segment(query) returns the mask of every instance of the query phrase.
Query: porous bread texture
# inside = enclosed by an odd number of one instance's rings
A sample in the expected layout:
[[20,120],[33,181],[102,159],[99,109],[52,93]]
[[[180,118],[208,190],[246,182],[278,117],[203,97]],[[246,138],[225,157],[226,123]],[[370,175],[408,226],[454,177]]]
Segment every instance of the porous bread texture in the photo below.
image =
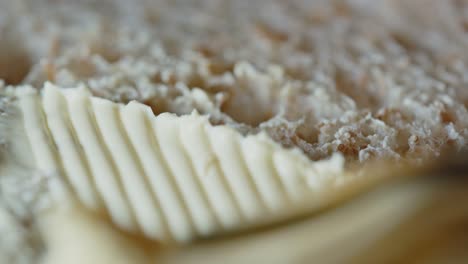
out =
[[[203,114],[210,114],[212,124],[229,124],[245,134],[266,130],[272,138],[287,147],[298,146],[313,160],[325,159],[335,152],[342,152],[349,161],[365,161],[376,158],[405,159],[417,161],[439,155],[443,148],[466,149],[468,136],[468,59],[465,51],[468,45],[468,40],[465,33],[468,7],[462,1],[412,0],[284,1],[242,0],[168,1],[70,1],[32,0],[17,2],[4,0],[1,12],[0,30],[7,31],[18,46],[1,47],[28,53],[27,59],[17,59],[31,66],[22,83],[40,87],[47,80],[68,88],[84,82],[96,95],[119,102],[127,102],[134,99],[150,105],[155,113],[168,112],[186,114],[196,109]],[[17,77],[0,71],[9,83],[17,82]]]
[[[15,218],[6,204],[2,201],[0,204],[0,231],[2,235],[0,239],[0,259],[3,263],[24,264],[34,263],[40,255],[39,249],[42,249],[42,245],[37,233],[31,230],[31,223],[28,223]],[[21,250],[20,254],[17,252]]]
[[[468,8],[465,1],[413,0],[349,0],[339,1],[317,0],[198,0],[177,1],[167,0],[100,0],[28,0],[18,1],[0,0],[0,80],[0,88],[21,83],[41,87],[46,79],[60,86],[73,87],[82,82],[91,88],[94,94],[118,102],[126,102],[135,99],[150,105],[155,113],[167,111],[183,114],[196,109],[202,114],[209,113],[213,124],[225,123],[246,134],[266,130],[271,137],[285,146],[298,146],[313,160],[323,159],[338,151],[344,154],[349,161],[367,161],[374,158],[408,159],[418,161],[439,154],[443,147],[466,148],[468,137],[468,56],[465,51],[468,45],[466,33]],[[15,263],[34,263],[35,253],[22,226],[6,210],[0,209],[0,228],[5,227],[14,237],[9,244],[1,244],[0,249],[14,257],[25,256]],[[99,251],[102,257],[112,257],[116,250],[110,250],[108,256]]]

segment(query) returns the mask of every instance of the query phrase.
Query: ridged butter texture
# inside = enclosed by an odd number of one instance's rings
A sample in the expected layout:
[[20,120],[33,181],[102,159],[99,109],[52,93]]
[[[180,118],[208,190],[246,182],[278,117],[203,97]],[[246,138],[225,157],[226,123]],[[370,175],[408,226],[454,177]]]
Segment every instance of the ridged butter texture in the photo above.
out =
[[195,112],[190,115],[177,116],[168,112],[155,116],[148,106],[135,102],[124,105],[94,97],[84,88],[60,89],[47,82],[40,94],[36,90],[24,89],[18,91],[18,105],[22,112],[24,128],[33,153],[37,170],[44,175],[54,175],[49,182],[49,193],[57,204],[76,199],[90,210],[105,210],[115,224],[126,231],[140,233],[153,240],[184,242],[197,238],[240,229],[274,217],[299,204],[337,183],[336,178],[343,173],[343,157],[335,156],[329,160],[314,162],[309,160],[297,149],[285,149],[273,141],[264,133],[244,136],[228,126],[214,126],[209,123],[207,116],[201,116]]

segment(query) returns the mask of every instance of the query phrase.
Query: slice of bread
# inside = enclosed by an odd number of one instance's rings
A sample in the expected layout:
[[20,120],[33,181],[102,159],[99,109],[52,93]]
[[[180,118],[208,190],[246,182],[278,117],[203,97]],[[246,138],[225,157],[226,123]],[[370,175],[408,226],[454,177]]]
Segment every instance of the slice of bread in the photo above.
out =
[[[84,159],[77,154],[60,152],[62,143],[44,144],[43,148],[51,148],[47,155],[36,154],[24,140],[31,131],[18,129],[17,123],[40,128],[22,120],[12,109],[10,99],[19,97],[17,84],[30,85],[40,91],[47,80],[64,90],[73,90],[85,85],[93,96],[124,104],[134,100],[149,106],[154,115],[172,117],[167,112],[182,116],[176,123],[202,122],[204,127],[223,127],[237,138],[254,139],[244,145],[255,145],[260,141],[284,154],[285,159],[298,156],[304,167],[314,167],[344,158],[340,172],[325,180],[335,183],[340,182],[352,166],[363,166],[377,159],[420,164],[439,156],[444,150],[457,151],[467,148],[468,132],[468,68],[465,6],[459,2],[426,0],[268,1],[264,0],[134,1],[62,1],[42,0],[0,1],[0,72],[2,99],[0,124],[2,148],[2,196],[17,197],[18,190],[28,189],[33,193],[41,193],[35,179],[49,169],[61,167],[57,175],[65,179],[69,172],[59,172],[66,167],[75,165],[74,158]],[[99,209],[95,192],[85,183],[75,185],[70,181],[64,185],[72,186],[80,201],[88,208]],[[130,214],[106,207],[107,212],[120,228],[146,233],[156,232],[153,228],[143,229],[136,228],[135,219],[123,219]],[[49,128],[55,135],[42,135],[52,141],[71,142],[62,132],[64,127]],[[14,215],[27,216],[31,197],[20,197],[25,204],[14,205]],[[206,156],[188,153],[198,160],[192,169],[199,174],[205,169],[197,165],[208,161]],[[244,154],[253,163],[267,151],[260,148]],[[322,183],[317,188],[333,197],[341,192]],[[130,139],[109,153],[116,155],[125,155]],[[202,144],[192,137],[181,143],[195,149]],[[57,159],[70,163],[57,166],[54,155],[69,155]],[[20,188],[11,188],[11,178],[19,179]],[[129,171],[141,165],[119,164]],[[294,188],[283,190],[292,197],[297,194]],[[222,140],[214,136],[218,148],[224,147]],[[261,170],[253,176],[267,177],[265,171]],[[190,114],[195,111],[205,117],[199,119]],[[277,196],[267,196],[272,205]],[[80,175],[80,169],[74,166],[73,172]],[[325,175],[335,169],[325,168]],[[198,131],[195,125],[187,129]],[[163,237],[153,233],[153,239]],[[84,168],[81,175],[88,173]]]

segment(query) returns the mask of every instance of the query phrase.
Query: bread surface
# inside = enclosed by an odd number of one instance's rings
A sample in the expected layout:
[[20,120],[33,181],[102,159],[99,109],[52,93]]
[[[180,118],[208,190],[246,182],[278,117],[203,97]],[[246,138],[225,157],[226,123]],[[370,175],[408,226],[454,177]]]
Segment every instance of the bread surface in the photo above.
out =
[[339,151],[351,162],[381,158],[421,160],[439,155],[443,148],[464,149],[468,135],[468,90],[466,86],[466,48],[468,44],[464,27],[466,20],[464,2],[427,0],[335,1],[224,1],[220,0],[200,1],[38,1],[2,1],[0,30],[5,33],[0,49],[0,75],[9,84],[31,84],[38,88],[47,80],[63,87],[74,87],[83,82],[97,96],[124,103],[134,99],[151,106],[155,113],[168,112],[187,114],[196,109],[203,114],[210,114],[212,124],[227,124],[244,133],[266,132],[285,147],[297,146],[313,160],[324,159]]
[[[7,108],[19,87],[25,84],[41,91],[45,81],[50,82],[64,90],[85,86],[93,96],[124,104],[134,100],[149,106],[153,115],[172,113],[187,119],[194,110],[207,118],[206,126],[226,126],[240,138],[264,137],[282,151],[299,154],[310,167],[325,161],[336,155],[344,157],[344,168],[363,166],[374,161],[384,160],[422,164],[448,150],[456,152],[467,148],[468,132],[468,63],[467,46],[468,4],[462,1],[414,0],[273,1],[267,0],[196,0],[182,1],[160,0],[101,0],[28,0],[16,1],[0,0],[0,92],[0,131],[1,201],[5,200],[4,226],[16,221],[19,236],[4,247],[0,238],[0,248],[10,251],[18,244],[27,244],[43,253],[41,243],[31,242],[26,231],[32,228],[22,222],[29,217],[28,205],[35,199],[42,171],[30,173],[34,159],[18,154],[32,151],[24,144],[12,152],[8,144],[14,139],[26,138],[27,131],[15,130],[18,117]],[[78,214],[74,210],[50,215],[49,223],[62,223],[64,216]],[[94,205],[92,190],[89,197],[81,191],[83,204]],[[17,263],[28,263],[38,254],[29,252]],[[9,165],[19,160],[24,160],[19,166]],[[49,164],[40,162],[44,169]]]

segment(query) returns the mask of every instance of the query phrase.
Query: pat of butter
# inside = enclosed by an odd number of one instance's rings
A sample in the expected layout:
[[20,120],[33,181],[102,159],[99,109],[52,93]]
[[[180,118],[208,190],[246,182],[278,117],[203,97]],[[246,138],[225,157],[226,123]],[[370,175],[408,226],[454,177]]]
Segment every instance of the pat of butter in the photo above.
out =
[[137,102],[122,105],[94,97],[84,88],[60,89],[47,82],[41,94],[32,90],[20,89],[17,94],[22,120],[35,162],[36,170],[45,175],[59,175],[49,182],[49,192],[56,204],[76,200],[91,210],[104,210],[115,224],[126,231],[142,233],[149,238],[164,242],[186,242],[198,237],[204,237],[246,228],[264,223],[270,223],[284,216],[284,211],[316,210],[323,201],[314,198],[323,193],[333,191],[338,178],[343,176],[343,156],[335,155],[329,160],[311,162],[299,149],[286,149],[270,139],[266,133],[243,136],[231,127],[210,125],[207,116],[201,116],[195,112],[190,115],[178,116],[168,113],[154,116],[150,108]]

